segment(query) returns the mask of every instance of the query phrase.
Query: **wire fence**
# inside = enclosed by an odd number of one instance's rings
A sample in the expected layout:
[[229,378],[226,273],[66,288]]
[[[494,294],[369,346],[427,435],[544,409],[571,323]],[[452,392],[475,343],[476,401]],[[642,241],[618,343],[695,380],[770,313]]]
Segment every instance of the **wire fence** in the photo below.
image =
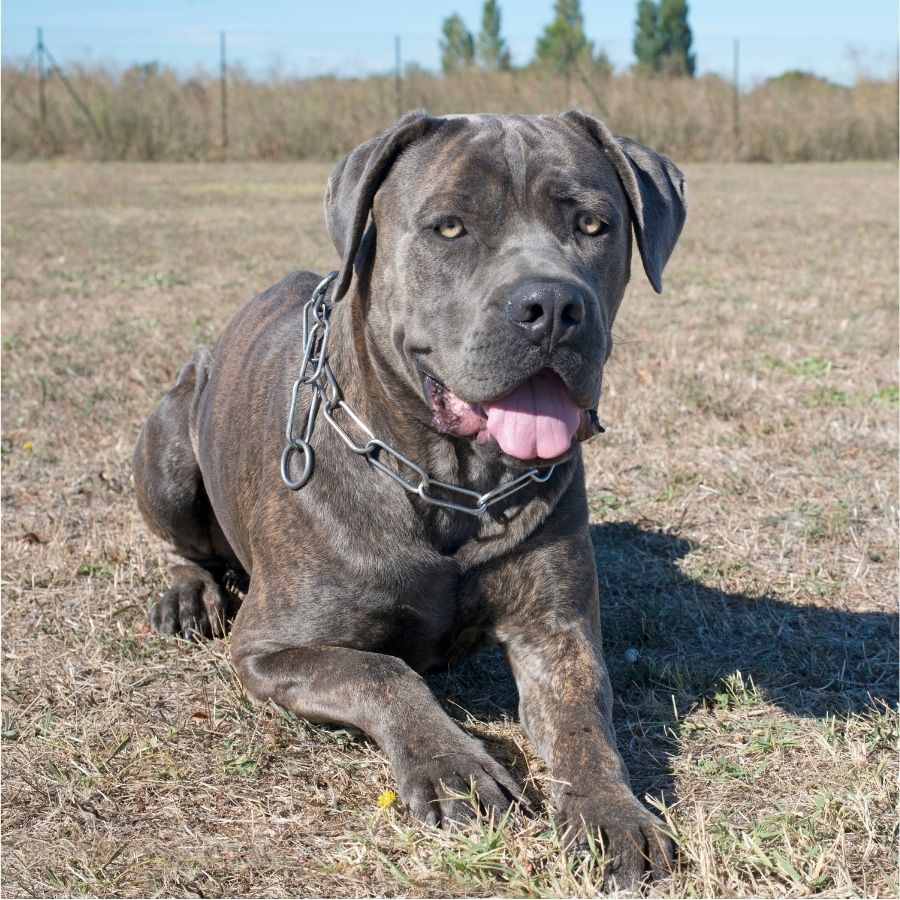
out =
[[[610,80],[598,67],[578,65],[558,76],[525,68],[507,74],[472,70],[449,79],[436,77],[438,40],[431,34],[320,34],[256,31],[214,32],[192,28],[142,31],[110,29],[101,40],[93,29],[36,30],[30,52],[12,53],[10,47],[27,47],[23,28],[3,28],[3,152],[5,157],[68,154],[109,158],[319,157],[336,155],[412,107],[421,105],[435,112],[474,110],[544,112],[578,104],[608,118],[620,128],[688,158],[780,159],[884,157],[895,152],[897,45],[892,37],[862,47],[820,38],[706,38],[697,48],[699,79],[669,79],[665,85],[629,76],[631,39],[623,36],[597,42],[619,74]],[[767,80],[787,69],[827,75],[829,80],[794,78],[788,93],[762,95]],[[534,36],[508,36],[514,65],[531,59]],[[627,107],[634,103],[651,104],[653,116],[670,123],[662,132]],[[93,47],[115,45],[115,55],[104,59]]]
[[[225,33],[230,58],[250,76],[262,79],[277,77],[307,78],[322,75],[361,77],[394,70],[398,42],[401,48],[401,64],[433,70],[439,68],[439,34],[414,32],[378,33],[349,30],[337,32],[316,32],[232,29]],[[898,46],[896,37],[886,33],[883,39],[860,44],[839,36],[831,38],[806,35],[750,35],[738,33],[694,40],[700,72],[731,78],[734,41],[740,41],[742,65],[740,88],[748,89],[788,69],[807,70],[847,86],[860,77],[889,78],[896,74]],[[61,64],[101,65],[112,68],[152,63],[169,66],[183,74],[218,69],[221,31],[193,27],[160,29],[94,28],[93,27],[43,28],[45,41]],[[4,65],[17,65],[34,45],[36,28],[20,25],[2,25]],[[631,34],[597,37],[594,45],[606,53],[620,72],[633,63]],[[535,34],[513,33],[505,35],[515,67],[529,64],[534,54]]]

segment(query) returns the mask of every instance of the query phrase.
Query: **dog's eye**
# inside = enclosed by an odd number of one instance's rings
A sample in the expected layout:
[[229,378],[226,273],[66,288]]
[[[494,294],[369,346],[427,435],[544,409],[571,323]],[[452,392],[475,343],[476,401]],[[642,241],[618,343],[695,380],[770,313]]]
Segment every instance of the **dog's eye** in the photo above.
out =
[[461,219],[455,216],[447,216],[437,224],[436,229],[442,237],[451,240],[460,237],[467,232]]
[[577,226],[580,231],[586,235],[591,236],[596,236],[604,229],[604,222],[596,215],[589,212],[579,214],[577,221]]

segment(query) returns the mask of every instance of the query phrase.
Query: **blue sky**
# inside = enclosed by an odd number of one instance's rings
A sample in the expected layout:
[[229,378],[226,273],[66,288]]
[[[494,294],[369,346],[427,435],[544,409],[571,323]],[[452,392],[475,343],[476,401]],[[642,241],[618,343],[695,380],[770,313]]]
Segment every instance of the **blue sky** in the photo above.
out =
[[[4,0],[2,7],[2,52],[5,60],[23,59],[35,42],[34,28],[42,24],[46,44],[61,64],[76,60],[124,65],[154,60],[187,71],[199,66],[212,71],[218,64],[219,30],[227,31],[229,57],[257,76],[273,70],[299,75],[327,72],[343,75],[359,75],[391,68],[394,57],[394,35],[401,35],[403,59],[436,69],[441,20],[453,11],[461,14],[473,32],[479,27],[482,0],[451,0],[439,3],[417,0],[324,2],[261,0],[251,3],[228,0],[161,0],[127,3],[110,0]],[[731,74],[733,39],[740,38],[742,82],[746,86],[790,68],[803,68],[848,84],[858,72],[884,76],[896,72],[898,25],[897,0],[819,0],[689,0],[699,70]],[[633,62],[631,43],[636,0],[582,0],[588,34],[622,69]],[[503,27],[515,61],[522,64],[530,58],[536,37],[551,16],[552,0],[501,0]]]

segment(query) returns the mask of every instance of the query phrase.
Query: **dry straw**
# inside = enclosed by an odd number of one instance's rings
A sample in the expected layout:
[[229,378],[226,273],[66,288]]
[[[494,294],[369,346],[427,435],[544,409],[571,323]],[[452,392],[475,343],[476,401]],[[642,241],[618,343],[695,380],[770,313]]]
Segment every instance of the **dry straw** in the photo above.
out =
[[[715,75],[696,79],[585,75],[571,80],[533,69],[509,73],[474,70],[439,78],[411,65],[401,86],[403,108],[424,107],[434,113],[473,111],[547,113],[575,105],[602,116],[619,132],[633,136],[684,161],[756,161],[777,162],[895,158],[898,140],[896,81],[861,79],[849,89],[803,74],[775,79],[741,95],[739,121],[735,121],[732,85]],[[116,72],[99,67],[70,67],[67,76],[98,124],[99,136],[56,78],[48,80],[46,121],[38,117],[38,78],[31,74],[22,79],[2,113],[2,150],[4,158],[67,157],[124,160],[209,160],[222,158],[219,81],[202,71],[188,78],[153,63]],[[397,118],[396,84],[391,75],[348,80],[328,77],[300,80],[272,76],[266,81],[254,80],[239,68],[231,70],[228,86],[228,159],[334,159]],[[17,78],[12,69],[3,69],[5,84]]]

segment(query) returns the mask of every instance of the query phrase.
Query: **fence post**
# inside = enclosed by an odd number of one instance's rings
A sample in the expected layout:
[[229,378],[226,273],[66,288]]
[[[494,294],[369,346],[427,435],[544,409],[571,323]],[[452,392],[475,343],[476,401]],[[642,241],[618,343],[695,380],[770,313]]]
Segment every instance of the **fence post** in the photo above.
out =
[[228,144],[227,109],[227,72],[226,49],[226,34],[223,30],[220,34],[220,90],[221,112],[221,130],[220,139],[223,156]]
[[401,39],[400,35],[395,35],[395,94],[396,112],[398,120],[402,116],[403,112],[402,81],[401,54]]
[[735,38],[733,53],[733,126],[735,142],[735,153],[737,155],[740,138],[740,98],[739,75],[739,66],[740,44],[739,40]]
[[39,85],[39,111],[41,124],[44,125],[46,121],[46,107],[45,88],[46,76],[44,60],[44,50],[42,34],[42,28],[37,28],[37,45],[36,49]]

